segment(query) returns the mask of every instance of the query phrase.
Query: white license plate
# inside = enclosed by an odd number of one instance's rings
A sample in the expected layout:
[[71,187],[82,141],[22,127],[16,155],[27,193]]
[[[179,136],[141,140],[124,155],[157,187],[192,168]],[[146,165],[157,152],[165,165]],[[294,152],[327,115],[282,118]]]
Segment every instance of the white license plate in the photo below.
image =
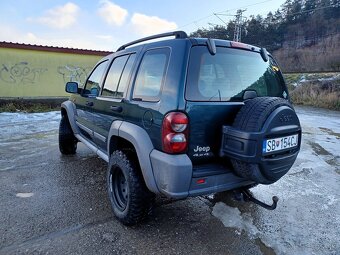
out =
[[298,145],[298,134],[294,134],[296,135],[285,136],[285,137],[276,138],[265,140],[263,142],[263,153],[273,152],[282,150],[290,148],[295,147]]

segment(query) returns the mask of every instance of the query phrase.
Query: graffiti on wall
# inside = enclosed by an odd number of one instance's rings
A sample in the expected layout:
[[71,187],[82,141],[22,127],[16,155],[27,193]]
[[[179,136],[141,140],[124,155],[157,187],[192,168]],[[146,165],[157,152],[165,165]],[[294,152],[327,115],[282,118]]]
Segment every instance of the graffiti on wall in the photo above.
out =
[[74,81],[80,83],[78,84],[83,84],[85,81],[89,72],[90,72],[91,68],[89,67],[85,68],[77,66],[70,65],[66,65],[64,66],[59,66],[58,69],[58,73],[62,76],[65,83],[69,81]]
[[31,67],[29,63],[27,62],[18,62],[18,63],[11,65],[7,65],[3,64],[0,70],[0,78],[3,82],[7,83],[20,85],[23,84],[34,84],[40,80],[40,76],[45,72],[49,70],[46,68],[41,68]]

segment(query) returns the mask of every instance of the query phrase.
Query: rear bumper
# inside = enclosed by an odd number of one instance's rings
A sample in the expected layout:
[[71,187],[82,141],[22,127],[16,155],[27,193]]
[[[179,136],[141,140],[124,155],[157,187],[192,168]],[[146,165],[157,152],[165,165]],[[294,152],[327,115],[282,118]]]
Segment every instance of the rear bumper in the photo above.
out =
[[[220,192],[254,184],[254,182],[241,178],[233,174],[230,169],[223,169],[215,165],[208,165],[204,167],[204,171],[201,171],[201,169],[193,168],[191,160],[186,154],[178,155],[170,155],[157,150],[153,150],[150,155],[151,162],[156,183],[158,188],[161,193],[168,197],[178,199],[185,198],[189,196],[195,196],[213,193]],[[204,183],[199,183],[196,181],[204,179]]]

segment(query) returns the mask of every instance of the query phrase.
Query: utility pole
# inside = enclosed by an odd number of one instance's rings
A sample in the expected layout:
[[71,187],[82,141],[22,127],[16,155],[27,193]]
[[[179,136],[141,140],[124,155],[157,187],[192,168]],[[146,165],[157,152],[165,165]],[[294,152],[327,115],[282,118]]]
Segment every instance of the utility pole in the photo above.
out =
[[233,41],[240,42],[241,42],[241,34],[242,30],[243,20],[242,13],[246,11],[246,9],[240,10],[242,9],[238,9],[236,14],[235,17],[235,23],[234,36]]

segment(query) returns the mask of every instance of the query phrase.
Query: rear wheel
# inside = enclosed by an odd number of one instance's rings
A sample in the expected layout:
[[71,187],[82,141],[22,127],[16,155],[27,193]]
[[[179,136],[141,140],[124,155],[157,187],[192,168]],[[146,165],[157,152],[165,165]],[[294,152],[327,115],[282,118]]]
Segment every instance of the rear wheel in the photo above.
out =
[[134,225],[145,219],[149,212],[153,204],[154,198],[154,194],[149,191],[146,186],[137,163],[132,156],[128,157],[127,154],[118,150],[113,152],[110,158],[107,175],[107,179],[108,193],[113,212],[120,222],[126,225]]
[[75,154],[76,152],[77,146],[77,142],[78,142],[73,132],[68,119],[67,116],[62,116],[60,123],[59,130],[59,149],[62,154],[66,155]]

